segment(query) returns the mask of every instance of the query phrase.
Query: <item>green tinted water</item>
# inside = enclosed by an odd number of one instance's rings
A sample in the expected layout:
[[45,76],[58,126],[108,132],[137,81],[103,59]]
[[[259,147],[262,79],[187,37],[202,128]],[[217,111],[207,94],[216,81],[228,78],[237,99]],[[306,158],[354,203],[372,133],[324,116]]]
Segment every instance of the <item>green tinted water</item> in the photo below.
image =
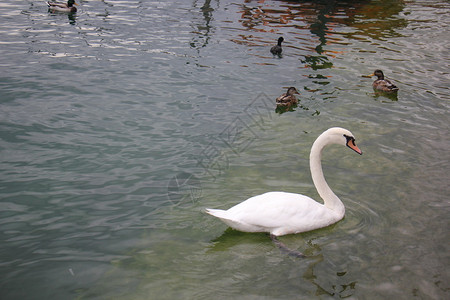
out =
[[[449,295],[449,217],[449,98],[448,3],[444,1],[365,1],[356,4],[267,1],[212,1],[187,3],[82,1],[75,16],[48,13],[44,2],[8,1],[0,5],[1,58],[0,93],[1,158],[0,223],[0,293],[2,299],[112,299],[240,299],[355,298],[444,299]],[[319,199],[309,175],[308,160],[311,144],[320,133],[333,125],[351,129],[365,155],[359,156],[343,147],[330,147],[324,152],[323,165],[327,181],[346,206],[346,217],[338,223],[325,229],[280,238],[285,244],[310,256],[300,261],[281,253],[265,234],[249,234],[228,230],[224,224],[202,212],[205,207],[228,208],[254,195],[275,190],[301,193]],[[374,96],[368,74],[379,68],[401,88],[396,99]],[[283,114],[275,113],[274,100],[290,85],[300,90],[300,108]],[[281,34],[285,38],[283,58],[274,58],[268,51]]]

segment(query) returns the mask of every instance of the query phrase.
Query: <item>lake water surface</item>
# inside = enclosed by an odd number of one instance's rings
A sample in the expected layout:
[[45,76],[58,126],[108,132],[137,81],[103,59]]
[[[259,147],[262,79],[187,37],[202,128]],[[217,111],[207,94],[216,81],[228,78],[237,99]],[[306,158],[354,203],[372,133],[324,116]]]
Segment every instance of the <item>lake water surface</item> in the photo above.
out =
[[[313,298],[390,299],[450,299],[450,187],[450,76],[449,1],[253,1],[141,1],[80,1],[76,15],[49,13],[44,1],[5,1],[0,4],[0,222],[0,299],[309,299]],[[279,237],[288,247],[304,252],[308,257],[300,260],[282,253],[266,235],[235,232],[202,211],[207,207],[226,209],[254,195],[277,190],[300,193],[320,200],[310,178],[308,159],[311,145],[320,133],[335,125],[351,130],[364,154],[360,156],[337,145],[325,150],[322,164],[327,181],[346,206],[346,217],[335,225],[306,233]],[[379,68],[401,88],[396,98],[374,95],[371,85],[374,78],[364,77]],[[275,99],[291,85],[300,90],[300,106],[283,114],[275,112]],[[280,35],[285,38],[282,58],[272,56],[269,51]]]

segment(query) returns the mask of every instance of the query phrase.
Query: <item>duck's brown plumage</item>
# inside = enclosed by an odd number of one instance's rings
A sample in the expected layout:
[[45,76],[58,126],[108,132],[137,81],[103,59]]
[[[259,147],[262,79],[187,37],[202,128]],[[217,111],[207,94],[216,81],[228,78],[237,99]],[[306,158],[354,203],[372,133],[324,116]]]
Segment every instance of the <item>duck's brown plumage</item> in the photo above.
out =
[[54,11],[70,13],[74,13],[78,10],[77,9],[74,5],[77,5],[74,0],[68,0],[67,3],[50,2],[47,2],[47,4],[49,8],[49,10]]
[[394,93],[396,92],[400,89],[390,81],[389,80],[384,78],[384,75],[382,71],[378,69],[374,71],[374,73],[370,75],[370,77],[375,76],[377,76],[377,78],[373,83],[372,85],[374,90],[383,92],[388,93]]
[[295,94],[299,94],[299,93],[295,87],[289,87],[286,93],[283,94],[276,99],[276,102],[278,106],[290,106],[297,105],[298,103],[298,101],[296,97],[295,98]]

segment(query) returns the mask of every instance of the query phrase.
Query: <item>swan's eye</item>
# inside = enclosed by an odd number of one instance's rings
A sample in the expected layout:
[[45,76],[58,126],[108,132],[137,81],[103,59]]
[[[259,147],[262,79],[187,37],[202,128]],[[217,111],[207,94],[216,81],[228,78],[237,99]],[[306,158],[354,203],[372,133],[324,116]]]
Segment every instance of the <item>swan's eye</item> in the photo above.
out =
[[346,141],[347,145],[351,145],[356,146],[354,137],[345,135],[343,136],[346,138],[347,142]]

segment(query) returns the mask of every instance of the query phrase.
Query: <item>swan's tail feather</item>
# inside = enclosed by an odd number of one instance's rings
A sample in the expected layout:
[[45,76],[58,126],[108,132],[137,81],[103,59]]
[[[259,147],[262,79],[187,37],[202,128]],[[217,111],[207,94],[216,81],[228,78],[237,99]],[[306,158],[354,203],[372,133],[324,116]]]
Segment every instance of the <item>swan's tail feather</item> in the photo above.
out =
[[272,234],[270,234],[270,237],[271,239],[274,243],[282,252],[286,253],[290,256],[296,257],[299,258],[305,258],[306,256],[302,253],[296,250],[289,249],[285,244],[278,240],[276,236]]
[[216,217],[223,219],[226,219],[226,212],[225,210],[217,209],[208,209],[208,208],[204,211],[209,214]]
[[248,224],[243,223],[238,220],[232,218],[234,217],[230,216],[228,211],[217,209],[206,209],[206,213],[218,218],[223,222],[232,228],[240,231],[249,232],[255,232],[259,230],[251,230],[252,226]]

